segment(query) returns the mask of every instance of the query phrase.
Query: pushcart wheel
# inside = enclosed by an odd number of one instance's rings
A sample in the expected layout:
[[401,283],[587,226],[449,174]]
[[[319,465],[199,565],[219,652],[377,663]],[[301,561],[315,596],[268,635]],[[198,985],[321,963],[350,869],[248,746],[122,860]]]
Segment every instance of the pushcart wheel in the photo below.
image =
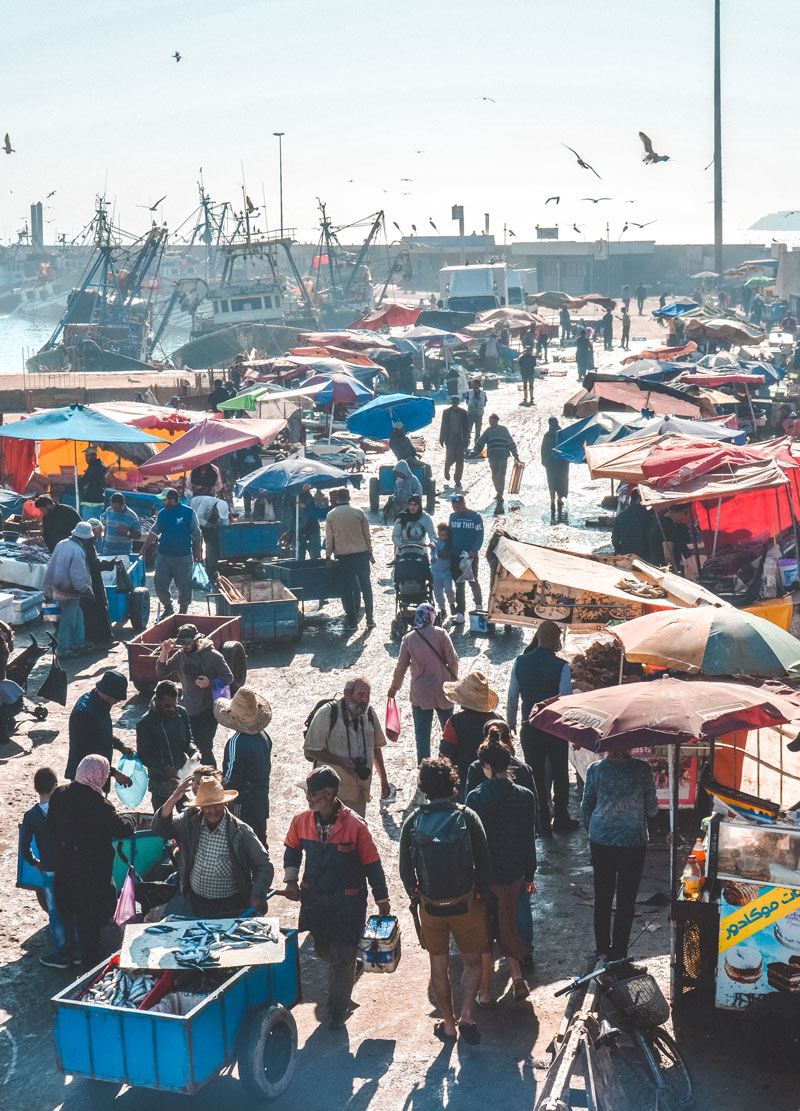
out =
[[245,1020],[240,1036],[238,1063],[240,1080],[253,1098],[272,1099],[283,1093],[288,1086],[295,1070],[298,1038],[295,1020],[290,1011],[282,1006],[272,1005],[253,1011]]
[[369,481],[369,500],[370,510],[374,513],[378,513],[380,508],[380,483],[378,477],[372,477]]
[[137,632],[145,629],[149,620],[151,605],[151,598],[149,590],[145,587],[137,587],[130,594],[129,611],[131,626]]
[[237,641],[224,642],[222,649],[222,654],[233,675],[233,680],[230,686],[232,695],[246,682],[248,666],[246,653],[243,645]]

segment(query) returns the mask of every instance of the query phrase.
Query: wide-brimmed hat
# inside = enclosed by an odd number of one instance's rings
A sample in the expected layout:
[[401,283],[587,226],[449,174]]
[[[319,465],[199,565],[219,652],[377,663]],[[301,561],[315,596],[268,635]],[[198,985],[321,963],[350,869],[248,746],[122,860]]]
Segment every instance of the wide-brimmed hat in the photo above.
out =
[[237,798],[239,793],[234,790],[226,790],[216,777],[208,776],[201,779],[195,791],[194,801],[191,805],[197,808],[216,805],[225,804]]
[[271,706],[267,700],[250,686],[242,686],[230,699],[218,698],[214,704],[214,716],[221,725],[239,732],[253,734],[261,732],[270,722],[272,715]]
[[447,682],[443,684],[443,690],[446,697],[465,708],[481,712],[489,712],[495,709],[498,704],[499,696],[489,686],[488,678],[482,673],[475,671],[454,682]]

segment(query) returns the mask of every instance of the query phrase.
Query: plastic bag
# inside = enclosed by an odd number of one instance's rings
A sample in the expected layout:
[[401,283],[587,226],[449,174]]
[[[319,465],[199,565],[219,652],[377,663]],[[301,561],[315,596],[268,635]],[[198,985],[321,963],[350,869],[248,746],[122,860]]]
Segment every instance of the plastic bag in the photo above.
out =
[[474,582],[474,574],[472,562],[467,552],[462,552],[458,564],[460,575],[456,581],[461,583]]
[[401,728],[401,712],[399,706],[394,698],[388,697],[387,701],[385,721],[385,732],[388,739],[394,742],[398,740]]
[[211,693],[213,702],[220,698],[231,699],[231,690],[229,685],[222,683],[220,679],[215,679],[213,683]]
[[49,671],[42,685],[37,692],[39,697],[55,702],[66,707],[68,678],[67,673],[54,658]]
[[129,867],[126,878],[121,889],[114,914],[114,922],[121,928],[136,915],[136,910],[134,880],[134,873],[133,868]]
[[202,765],[202,759],[199,753],[195,752],[187,758],[184,764],[178,771],[178,781],[181,782],[185,779],[194,774],[195,770]]
[[130,594],[133,590],[133,585],[127,569],[122,562],[117,562],[115,570],[116,579],[115,586],[115,592],[118,594]]
[[131,778],[133,784],[129,787],[123,787],[115,780],[115,787],[116,793],[122,803],[131,808],[135,808],[140,805],[143,800],[148,788],[149,779],[147,770],[137,756],[122,756],[117,770]]
[[211,581],[203,563],[199,561],[194,563],[192,573],[192,585],[193,589],[202,590],[209,592],[212,588]]

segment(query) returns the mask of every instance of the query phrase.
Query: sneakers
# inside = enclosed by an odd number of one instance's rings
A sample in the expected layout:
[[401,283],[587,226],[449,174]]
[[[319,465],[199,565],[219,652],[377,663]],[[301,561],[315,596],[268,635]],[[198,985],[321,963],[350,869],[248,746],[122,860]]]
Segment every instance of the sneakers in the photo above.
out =
[[459,612],[455,615],[454,619],[454,623],[459,625],[465,623],[465,618],[464,614]]
[[59,956],[58,954],[53,953],[51,954],[45,954],[40,956],[39,960],[41,964],[47,967],[59,969],[69,969],[72,964],[71,958]]

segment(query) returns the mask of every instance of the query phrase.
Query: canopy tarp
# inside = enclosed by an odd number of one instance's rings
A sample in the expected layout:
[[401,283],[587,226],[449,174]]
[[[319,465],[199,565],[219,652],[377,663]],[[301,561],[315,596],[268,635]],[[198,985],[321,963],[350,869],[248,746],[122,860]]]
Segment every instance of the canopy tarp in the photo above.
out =
[[712,421],[690,420],[668,416],[654,418],[645,421],[637,428],[627,434],[626,438],[634,439],[653,434],[666,435],[676,434],[709,440],[717,440],[739,444],[744,444],[747,438],[744,430],[728,426],[724,421],[736,419],[731,417],[720,421]]
[[710,338],[738,344],[758,343],[767,338],[763,328],[733,319],[717,318],[709,320],[691,319],[687,326],[687,333],[693,337]]
[[374,362],[370,357],[361,352],[349,351],[345,348],[340,348],[333,345],[315,346],[293,347],[288,353],[287,358],[293,356],[309,357],[317,359],[324,358],[330,358],[339,359],[353,366],[375,369],[380,369],[379,365]]
[[[658,507],[674,504],[698,501],[715,501],[728,499],[751,491],[788,487],[790,481],[777,462],[771,459],[763,459],[738,466],[736,471],[713,471],[666,490],[652,488],[646,485],[640,485],[642,503],[648,507]],[[784,528],[790,523],[787,519]]]
[[698,350],[697,343],[690,340],[681,347],[663,347],[648,349],[622,359],[622,366],[640,359],[650,359],[658,361],[673,361],[684,357]]
[[700,308],[698,302],[688,301],[674,301],[660,309],[655,310],[652,315],[657,318],[661,317],[672,318],[684,315]]
[[178,474],[237,450],[259,443],[267,445],[287,426],[284,419],[266,420],[228,421],[216,419],[206,419],[193,427],[154,458],[140,467],[141,473],[149,475],[163,475]]
[[377,331],[385,327],[408,325],[415,324],[420,312],[419,307],[412,308],[404,305],[396,304],[383,304],[369,312],[353,323],[352,328]]
[[[654,446],[642,465],[643,479],[649,486],[661,490],[681,486],[702,475],[728,468],[736,468],[747,464],[764,462],[764,454],[756,448],[702,440],[689,440],[688,442]],[[784,465],[796,467],[794,461],[789,461]]]
[[298,333],[298,342],[306,345],[321,346],[333,345],[358,351],[373,349],[379,349],[392,350],[394,345],[385,337],[366,330],[356,330],[351,328],[346,330],[320,332],[310,331],[302,331]]
[[[722,604],[718,597],[702,587],[668,571],[663,571],[631,556],[614,557],[604,561],[564,551],[520,542],[502,535],[496,547],[497,571],[493,579],[489,602],[489,619],[500,623],[530,626],[549,618],[581,632],[604,628],[610,620],[627,620],[653,609],[670,609],[687,605]],[[661,590],[653,597],[653,586]]]
[[556,438],[555,455],[572,463],[578,464],[586,461],[585,449],[587,445],[613,442],[624,438],[639,428],[642,423],[648,423],[645,418],[607,412],[602,412],[581,420],[559,431]]
[[667,393],[655,390],[654,384],[640,383],[619,378],[615,381],[595,379],[592,384],[592,392],[597,396],[639,412],[645,409],[659,415],[692,417],[702,414],[699,399],[679,396],[678,391]]
[[656,431],[643,435],[630,436],[623,441],[586,447],[586,459],[592,479],[609,478],[636,484],[643,481],[642,465],[656,444],[688,443],[688,438],[678,434],[663,435]]
[[741,385],[759,387],[763,385],[766,375],[735,370],[703,370],[687,370],[682,372],[675,381],[698,387],[707,388],[721,387],[731,385]]

